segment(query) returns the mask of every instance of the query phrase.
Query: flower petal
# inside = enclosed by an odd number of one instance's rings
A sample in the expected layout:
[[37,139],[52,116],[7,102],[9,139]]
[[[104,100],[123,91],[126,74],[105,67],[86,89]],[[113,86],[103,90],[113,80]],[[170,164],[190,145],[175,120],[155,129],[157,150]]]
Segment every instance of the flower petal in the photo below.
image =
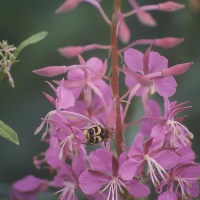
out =
[[97,149],[97,150],[92,152],[91,154],[90,152],[89,158],[89,162],[92,169],[95,170],[103,172],[107,172],[108,174],[112,174],[112,156],[111,152],[107,151],[103,149]]
[[135,179],[132,179],[132,180],[125,183],[125,184],[128,188],[129,193],[135,197],[139,198],[143,198],[150,194],[150,192],[149,188],[145,185],[141,183]]
[[124,162],[120,167],[119,172],[120,176],[125,180],[131,180],[136,174],[138,170],[139,165],[140,167],[141,162],[139,162],[132,158],[130,158]]
[[152,73],[161,71],[167,68],[168,64],[168,60],[163,56],[162,57],[159,53],[152,51],[149,54],[149,64],[148,62],[149,68],[149,73]]
[[175,192],[169,191],[167,191],[163,193],[158,196],[158,200],[177,200],[177,196],[173,193]]
[[153,81],[155,85],[156,90],[158,93],[160,95],[164,97],[169,97],[173,95],[176,91],[177,84],[174,78],[175,77],[169,76],[168,77],[164,77],[160,79],[157,79],[153,80]]
[[159,152],[154,158],[163,168],[167,170],[172,168],[176,166],[179,160],[179,156],[174,151],[170,150],[163,150]]
[[99,190],[102,186],[110,181],[110,177],[107,176],[99,172],[91,170],[86,170],[88,171],[83,172],[80,177],[79,179],[80,183],[79,185],[82,191],[87,194],[93,194]]
[[124,53],[124,59],[125,63],[129,69],[135,72],[139,72],[139,73],[143,74],[143,53],[142,53],[139,51],[131,48],[127,50]]

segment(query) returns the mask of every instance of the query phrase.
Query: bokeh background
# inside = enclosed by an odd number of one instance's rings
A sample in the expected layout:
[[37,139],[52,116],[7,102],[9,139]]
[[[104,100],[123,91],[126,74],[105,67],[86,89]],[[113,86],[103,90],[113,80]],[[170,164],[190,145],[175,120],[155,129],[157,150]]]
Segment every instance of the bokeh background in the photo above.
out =
[[[63,0],[36,0],[32,1],[22,0],[18,1],[14,0],[0,0],[0,40],[6,40],[11,44],[18,45],[24,40],[33,34],[43,31],[49,31],[48,36],[42,41],[28,47],[22,51],[19,57],[20,62],[16,63],[12,68],[11,73],[15,81],[16,89],[10,87],[6,78],[0,83],[0,119],[13,128],[18,134],[20,142],[20,147],[0,137],[0,200],[9,199],[8,194],[10,187],[10,183],[29,174],[33,174],[42,178],[46,178],[46,173],[43,171],[37,171],[32,164],[33,156],[46,149],[46,145],[39,140],[41,135],[33,136],[34,131],[41,121],[40,119],[52,108],[50,104],[41,93],[51,91],[45,81],[50,79],[37,76],[31,71],[50,65],[69,65],[77,62],[77,58],[67,59],[61,56],[56,49],[70,45],[86,45],[92,43],[109,44],[110,38],[110,31],[97,10],[90,5],[85,3],[80,4],[73,12],[62,14],[55,14],[55,10],[63,3]],[[169,59],[169,67],[178,63],[194,61],[194,65],[189,71],[180,77],[176,78],[178,85],[177,92],[173,98],[180,102],[189,100],[192,108],[185,112],[188,116],[185,122],[186,126],[194,133],[193,148],[197,155],[197,160],[200,161],[200,27],[200,0],[181,0],[177,2],[186,4],[186,8],[177,12],[171,14],[167,13],[152,12],[153,17],[157,20],[158,26],[153,28],[142,26],[134,16],[126,20],[132,32],[131,40],[135,40],[141,38],[153,38],[171,36],[185,38],[185,42],[178,46],[172,49],[164,49],[153,47],[153,50],[157,50],[163,55]],[[108,56],[108,52],[98,51],[82,54],[86,59],[92,56],[97,56],[103,59]],[[105,0],[102,4],[108,16],[111,16],[112,0]],[[57,199],[48,193],[41,194],[39,199]],[[135,47],[144,51],[148,46]],[[124,10],[129,10],[128,5],[125,0]],[[143,0],[138,3],[144,4],[150,2]],[[152,0],[151,3],[157,3],[162,1]]]

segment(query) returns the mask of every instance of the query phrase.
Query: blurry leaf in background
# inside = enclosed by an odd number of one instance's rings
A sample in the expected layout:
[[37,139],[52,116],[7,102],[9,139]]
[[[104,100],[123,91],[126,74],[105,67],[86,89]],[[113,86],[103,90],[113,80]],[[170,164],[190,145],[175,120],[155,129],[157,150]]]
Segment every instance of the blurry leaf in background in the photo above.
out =
[[17,134],[14,130],[4,123],[5,122],[0,121],[0,136],[1,136],[10,141],[15,143],[15,144],[19,145],[19,141],[17,135]]
[[38,33],[33,35],[24,41],[18,46],[14,52],[15,57],[17,57],[21,50],[28,46],[28,45],[36,43],[40,41],[46,37],[48,33],[48,32],[43,31],[43,32]]

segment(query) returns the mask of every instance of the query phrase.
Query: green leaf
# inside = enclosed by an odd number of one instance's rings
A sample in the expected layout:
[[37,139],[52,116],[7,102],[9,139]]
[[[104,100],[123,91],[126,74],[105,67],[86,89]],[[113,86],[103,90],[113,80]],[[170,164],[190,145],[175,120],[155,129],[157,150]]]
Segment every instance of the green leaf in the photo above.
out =
[[33,35],[24,41],[18,46],[14,52],[15,57],[17,57],[21,50],[28,46],[28,45],[36,43],[43,39],[47,36],[48,32],[44,31]]
[[3,122],[0,120],[0,136],[4,137],[4,138],[9,140],[9,141],[13,142],[18,145],[19,145],[19,141],[17,135],[17,133],[11,128]]

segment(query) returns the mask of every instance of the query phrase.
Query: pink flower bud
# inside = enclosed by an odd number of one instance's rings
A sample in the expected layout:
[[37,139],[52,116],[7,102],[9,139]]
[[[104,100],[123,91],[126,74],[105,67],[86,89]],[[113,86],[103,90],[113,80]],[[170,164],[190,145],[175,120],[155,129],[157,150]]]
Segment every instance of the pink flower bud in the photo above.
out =
[[193,62],[188,63],[178,64],[164,70],[162,72],[164,76],[172,76],[181,75],[185,72],[192,66]]
[[49,66],[41,69],[35,70],[32,72],[35,73],[41,76],[49,77],[53,77],[67,72],[67,70],[66,66],[62,65],[64,66]]
[[158,46],[164,48],[171,48],[178,45],[185,40],[182,38],[168,37],[164,37],[166,38],[155,39],[154,44],[156,46]]
[[127,25],[123,19],[123,17],[120,21],[119,28],[119,37],[122,43],[126,44],[128,43],[130,39],[130,34],[131,36],[130,31]]
[[55,99],[51,96],[48,94],[43,92],[43,93],[48,100],[55,106]]
[[137,16],[140,22],[145,25],[154,27],[158,24],[157,23],[151,15],[147,12],[143,11],[139,11],[137,14]]
[[76,8],[77,6],[80,2],[80,0],[66,0],[56,11],[56,13],[59,13],[68,12]]
[[60,47],[58,51],[64,56],[68,58],[71,58],[76,56],[82,53],[83,53],[83,48],[80,46],[70,46],[62,48],[61,49]]
[[174,1],[169,1],[167,2],[158,4],[159,8],[159,10],[167,12],[171,12],[181,9],[185,7],[185,5],[173,2]]

